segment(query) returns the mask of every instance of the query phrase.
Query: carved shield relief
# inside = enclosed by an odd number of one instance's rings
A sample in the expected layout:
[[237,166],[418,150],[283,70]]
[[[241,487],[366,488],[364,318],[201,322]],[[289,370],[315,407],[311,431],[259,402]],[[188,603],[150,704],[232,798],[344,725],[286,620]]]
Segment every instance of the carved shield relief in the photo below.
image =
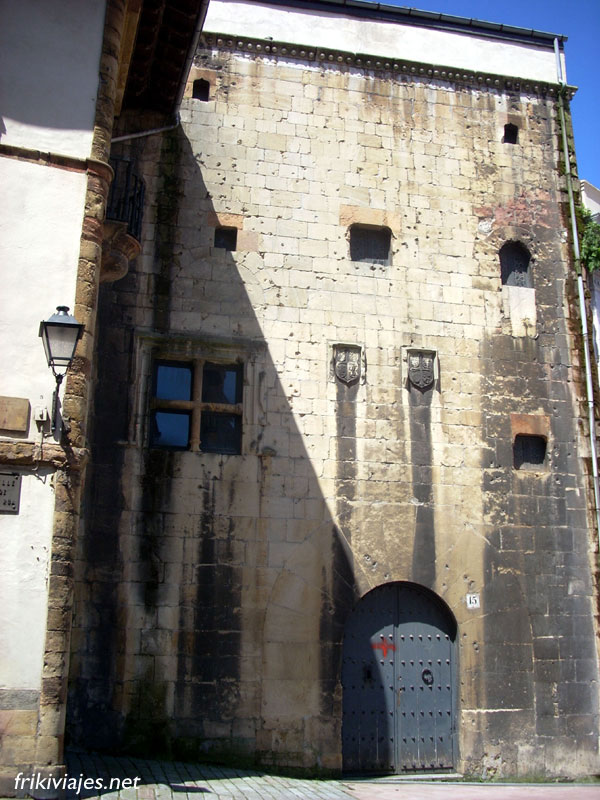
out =
[[433,385],[435,378],[435,353],[431,351],[422,351],[412,350],[408,352],[408,375],[410,383],[416,387],[422,390],[426,389]]
[[358,380],[361,375],[361,347],[341,345],[335,347],[334,362],[334,371],[337,378],[345,384],[350,384]]

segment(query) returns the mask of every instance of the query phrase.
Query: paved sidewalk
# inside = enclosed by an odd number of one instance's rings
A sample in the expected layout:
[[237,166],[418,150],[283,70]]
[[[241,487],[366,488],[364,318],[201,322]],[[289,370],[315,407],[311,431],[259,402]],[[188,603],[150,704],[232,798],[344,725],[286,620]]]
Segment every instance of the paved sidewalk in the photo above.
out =
[[[102,779],[107,789],[103,791],[82,789],[81,794],[67,793],[67,798],[118,800],[199,800],[204,797],[208,800],[351,800],[353,795],[341,782],[300,779],[269,775],[262,772],[190,763],[157,761],[134,758],[91,755],[70,751],[67,757],[69,777]],[[128,788],[110,791],[110,780],[129,778]],[[136,781],[137,789],[131,784],[137,778],[141,780]]]
[[461,782],[437,783],[420,781],[391,783],[387,779],[372,783],[363,782],[345,785],[355,800],[600,800],[600,785],[566,784],[475,784]]
[[477,784],[453,781],[414,780],[390,777],[370,780],[313,780],[269,775],[259,771],[244,770],[201,764],[159,761],[128,757],[115,757],[90,754],[72,750],[67,753],[68,778],[73,784],[66,794],[67,800],[199,800],[333,800],[600,800],[600,784]]

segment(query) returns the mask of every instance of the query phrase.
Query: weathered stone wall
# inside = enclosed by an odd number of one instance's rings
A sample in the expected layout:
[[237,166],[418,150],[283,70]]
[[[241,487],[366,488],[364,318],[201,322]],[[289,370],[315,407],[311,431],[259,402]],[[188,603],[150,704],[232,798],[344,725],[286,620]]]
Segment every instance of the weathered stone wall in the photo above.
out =
[[[73,739],[91,746],[196,755],[209,751],[291,766],[341,767],[341,647],[345,621],[356,599],[384,582],[409,581],[429,587],[449,605],[458,624],[458,768],[486,775],[584,774],[597,765],[597,667],[584,442],[579,437],[580,371],[569,306],[570,290],[554,99],[540,95],[222,50],[211,45],[196,56],[179,131],[131,144],[144,168],[148,194],[143,254],[125,279],[101,290],[101,352],[90,519],[78,566],[70,728]],[[153,358],[242,361],[245,373],[242,455],[148,449]],[[393,235],[390,264],[351,261],[348,238],[352,223],[388,227]],[[506,241],[521,241],[532,255],[533,290],[501,285],[499,252]],[[514,437],[531,433],[547,438],[547,457],[537,471],[513,467]],[[334,345],[360,346],[361,378],[347,386],[333,374]],[[408,350],[435,352],[434,385],[420,391],[408,378]],[[232,253],[213,246],[216,225],[238,228],[238,246]],[[210,83],[209,101],[191,99],[191,82],[199,77]],[[503,143],[505,123],[519,126],[518,145]],[[479,594],[480,608],[467,608],[466,594]]]

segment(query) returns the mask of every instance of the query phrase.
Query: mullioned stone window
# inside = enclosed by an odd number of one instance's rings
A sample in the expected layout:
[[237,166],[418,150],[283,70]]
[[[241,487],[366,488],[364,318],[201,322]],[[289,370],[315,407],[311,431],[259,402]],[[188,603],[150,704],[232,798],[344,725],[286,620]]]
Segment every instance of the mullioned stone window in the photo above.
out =
[[191,361],[155,361],[153,371],[153,394],[151,404],[150,446],[180,450],[190,450],[210,453],[241,454],[242,421],[243,364],[222,364],[199,360]]

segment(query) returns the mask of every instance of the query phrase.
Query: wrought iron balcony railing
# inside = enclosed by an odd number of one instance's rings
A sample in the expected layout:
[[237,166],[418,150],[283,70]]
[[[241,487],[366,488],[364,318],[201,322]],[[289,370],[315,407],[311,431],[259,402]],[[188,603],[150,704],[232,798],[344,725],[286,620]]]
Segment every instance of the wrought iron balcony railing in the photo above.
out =
[[143,208],[145,188],[143,180],[135,172],[135,163],[127,158],[114,156],[109,159],[114,171],[114,178],[110,190],[107,205],[106,220],[123,222],[127,224],[127,232],[140,242],[143,213]]

